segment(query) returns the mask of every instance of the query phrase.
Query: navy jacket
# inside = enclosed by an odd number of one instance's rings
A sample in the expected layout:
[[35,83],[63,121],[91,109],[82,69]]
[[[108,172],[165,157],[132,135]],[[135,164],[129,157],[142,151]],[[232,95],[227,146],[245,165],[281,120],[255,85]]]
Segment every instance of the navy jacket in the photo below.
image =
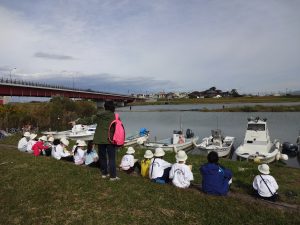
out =
[[228,191],[229,187],[228,181],[232,178],[232,173],[229,169],[225,169],[225,168],[217,164],[212,163],[208,163],[201,166],[200,171],[200,172],[202,176],[202,188],[205,193],[216,195],[226,195]]

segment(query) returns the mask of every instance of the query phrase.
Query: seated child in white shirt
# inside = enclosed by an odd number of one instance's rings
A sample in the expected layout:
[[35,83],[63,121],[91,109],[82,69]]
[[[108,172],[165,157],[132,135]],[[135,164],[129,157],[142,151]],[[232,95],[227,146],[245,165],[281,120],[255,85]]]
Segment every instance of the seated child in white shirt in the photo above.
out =
[[120,166],[122,170],[128,172],[126,173],[130,174],[135,171],[135,167],[136,169],[137,167],[140,172],[141,168],[140,164],[139,164],[137,159],[134,159],[134,155],[135,151],[133,147],[129,147],[126,153],[122,158]]
[[178,163],[173,164],[171,169],[170,171],[169,178],[172,179],[172,183],[177,187],[182,188],[188,188],[190,185],[190,180],[191,182],[194,178],[193,179],[193,174],[191,171],[190,167],[187,165],[185,163],[188,157],[184,151],[180,150],[181,151],[178,151],[175,157],[177,162]]
[[151,163],[149,171],[149,178],[154,182],[163,184],[169,182],[169,173],[171,169],[172,164],[169,163],[162,159],[165,154],[164,150],[161,148],[156,148],[155,150],[154,157],[151,161]]
[[76,148],[75,147],[74,154],[74,162],[76,165],[80,165],[84,164],[85,160],[85,155],[86,151],[85,150],[86,146],[87,146],[85,141],[79,141]]
[[270,175],[270,170],[268,165],[267,164],[263,164],[258,166],[258,169],[261,174],[256,176],[254,179],[253,183],[253,187],[256,193],[257,197],[267,200],[275,201],[279,198],[278,197],[277,191],[279,187],[274,177]]

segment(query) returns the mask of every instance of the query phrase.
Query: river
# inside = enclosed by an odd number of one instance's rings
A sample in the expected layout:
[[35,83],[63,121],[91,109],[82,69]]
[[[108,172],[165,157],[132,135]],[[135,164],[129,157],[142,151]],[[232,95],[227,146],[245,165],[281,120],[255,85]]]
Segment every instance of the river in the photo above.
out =
[[[173,130],[178,130],[180,127],[180,121],[184,130],[191,128],[195,134],[200,137],[199,140],[210,135],[212,129],[221,129],[224,136],[232,136],[236,138],[234,146],[236,148],[240,145],[244,138],[247,124],[247,118],[252,117],[256,117],[267,118],[267,119],[271,140],[278,139],[282,142],[289,141],[287,142],[295,143],[300,131],[300,112],[262,112],[256,113],[234,112],[209,112],[187,111],[170,111],[166,112],[152,111],[155,110],[168,109],[177,110],[187,110],[204,107],[208,108],[213,107],[223,107],[223,104],[207,104],[203,105],[174,105],[152,106],[134,106],[130,112],[129,107],[120,108],[119,112],[127,133],[133,133],[144,127],[151,131],[151,140],[169,138],[172,134]],[[286,162],[288,166],[300,168],[300,156],[296,157],[289,157],[289,160]],[[282,105],[278,103],[271,103],[267,105]],[[253,105],[251,104],[233,104],[236,105]]]

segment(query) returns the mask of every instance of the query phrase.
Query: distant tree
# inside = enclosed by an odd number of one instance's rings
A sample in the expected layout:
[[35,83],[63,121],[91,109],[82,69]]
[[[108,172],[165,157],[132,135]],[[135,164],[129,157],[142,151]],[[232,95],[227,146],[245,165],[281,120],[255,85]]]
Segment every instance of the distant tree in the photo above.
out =
[[241,97],[241,96],[236,89],[232,89],[230,92],[231,96],[236,97]]

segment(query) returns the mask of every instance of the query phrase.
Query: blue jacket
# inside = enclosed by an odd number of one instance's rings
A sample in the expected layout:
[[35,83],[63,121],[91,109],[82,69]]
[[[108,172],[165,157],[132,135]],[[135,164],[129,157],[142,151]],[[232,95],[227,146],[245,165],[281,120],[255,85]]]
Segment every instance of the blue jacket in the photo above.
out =
[[230,170],[213,163],[208,163],[201,166],[200,171],[200,172],[202,176],[202,188],[205,193],[216,195],[226,195],[228,191],[229,187],[228,181],[232,178],[232,173]]

